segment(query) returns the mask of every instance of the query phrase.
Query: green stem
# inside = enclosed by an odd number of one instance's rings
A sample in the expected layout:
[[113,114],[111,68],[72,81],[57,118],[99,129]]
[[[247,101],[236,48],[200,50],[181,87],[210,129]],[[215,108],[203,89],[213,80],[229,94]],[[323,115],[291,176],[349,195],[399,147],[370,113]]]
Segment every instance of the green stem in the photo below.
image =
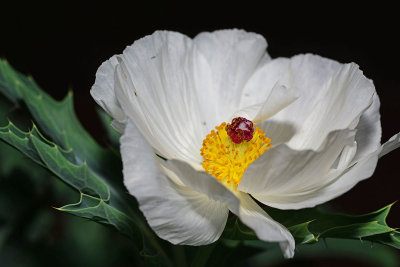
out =
[[174,246],[173,247],[173,252],[175,263],[175,265],[173,266],[180,267],[186,267],[187,265],[186,259],[185,250],[184,246],[176,245]]
[[195,255],[191,264],[190,267],[202,267],[206,266],[209,258],[217,245],[218,242],[219,244],[219,241],[217,241],[212,244],[204,246],[198,247],[196,255]]

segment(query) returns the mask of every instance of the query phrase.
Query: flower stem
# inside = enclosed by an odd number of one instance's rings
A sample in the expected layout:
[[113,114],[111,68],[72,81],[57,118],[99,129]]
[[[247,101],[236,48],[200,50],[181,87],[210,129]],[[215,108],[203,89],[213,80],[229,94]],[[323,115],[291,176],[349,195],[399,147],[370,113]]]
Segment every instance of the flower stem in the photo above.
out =
[[214,249],[219,241],[218,241],[209,245],[203,246],[198,247],[197,251],[191,263],[190,267],[202,267],[207,266],[207,263],[209,258],[214,250]]
[[173,253],[175,264],[174,266],[179,267],[186,267],[187,265],[186,257],[185,252],[185,247],[180,245],[176,245],[172,246],[173,249]]

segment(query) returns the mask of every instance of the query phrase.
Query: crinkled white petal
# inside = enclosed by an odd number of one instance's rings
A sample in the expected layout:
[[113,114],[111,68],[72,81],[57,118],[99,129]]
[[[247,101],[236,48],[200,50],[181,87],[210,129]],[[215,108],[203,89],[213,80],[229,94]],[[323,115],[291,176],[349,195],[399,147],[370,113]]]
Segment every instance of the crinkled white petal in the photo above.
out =
[[220,183],[213,177],[203,172],[194,170],[191,166],[181,161],[175,160],[171,160],[164,164],[178,176],[185,185],[199,192],[206,194],[211,199],[218,201],[224,202],[232,212],[238,216],[242,222],[254,230],[258,237],[262,240],[272,242],[279,242],[285,257],[292,257],[294,253],[294,248],[295,246],[293,238],[289,231],[283,226],[269,217],[251,198],[248,194],[238,192],[234,193]]
[[357,151],[355,156],[353,160],[355,162],[369,154],[377,150],[381,145],[381,135],[382,131],[381,126],[379,109],[380,107],[380,103],[378,95],[375,93],[373,97],[373,102],[368,108],[362,115],[356,127],[357,131],[356,138],[357,147]]
[[256,123],[260,123],[268,119],[295,101],[298,97],[297,92],[294,90],[282,85],[276,84],[272,89],[267,97],[263,102],[253,105],[244,108],[236,112],[231,118],[232,119],[236,117],[243,117]]
[[257,200],[259,195],[265,196],[272,199],[276,196],[308,191],[321,187],[330,182],[328,174],[331,172],[331,168],[334,164],[341,153],[346,146],[352,146],[354,142],[355,130],[342,130],[331,133],[318,151],[310,150],[293,150],[285,144],[279,145],[267,151],[248,167],[245,172],[237,189],[252,194]]
[[193,165],[200,165],[202,160],[199,152],[204,137],[216,124],[215,105],[211,94],[213,87],[210,68],[204,57],[198,52],[191,39],[179,33],[162,31],[139,40],[125,49],[122,55],[118,56],[119,64],[116,68],[115,87],[117,98],[128,117],[133,120],[148,142],[164,157],[169,159],[176,158],[189,162]]
[[337,197],[348,191],[361,181],[372,176],[377,164],[378,158],[386,154],[399,147],[400,147],[400,134],[397,134],[376,150],[345,169],[338,169],[333,171],[325,177],[321,177],[321,179],[330,179],[330,182],[318,188],[312,190],[300,192],[288,192],[287,194],[273,195],[254,195],[255,198],[261,202],[267,205],[282,209],[297,209],[313,207]]
[[112,117],[114,118],[116,126],[113,127],[122,134],[125,118],[125,114],[120,105],[115,95],[114,84],[114,76],[115,68],[118,63],[116,56],[113,56],[108,60],[102,63],[102,64],[97,71],[96,74],[95,84],[91,88],[90,92],[95,101]]
[[267,205],[281,209],[298,209],[309,208],[324,203],[341,195],[348,191],[356,185],[360,181],[370,177],[373,173],[376,167],[378,157],[371,155],[361,160],[351,168],[343,172],[336,172],[336,174],[331,176],[336,176],[336,178],[329,184],[313,190],[301,192],[296,192],[278,195],[253,195],[257,200]]
[[297,55],[290,59],[276,59],[269,62],[255,74],[259,85],[247,86],[243,98],[243,104],[248,94],[247,103],[254,102],[257,96],[264,96],[260,86],[265,86],[268,91],[276,82],[298,91],[299,98],[294,102],[271,118],[274,121],[292,128],[294,132],[288,143],[291,148],[298,149],[317,149],[329,133],[335,130],[348,128],[354,124],[371,103],[375,90],[371,81],[365,77],[356,64],[341,64],[335,61],[313,55]]
[[247,81],[252,75],[261,61],[269,61],[270,57],[266,52],[267,43],[261,35],[240,30],[235,29],[233,30],[221,30],[213,32],[202,32],[193,39],[197,47],[206,58],[209,63],[212,72],[215,89],[213,97],[217,99],[218,107],[217,105],[218,113],[217,114],[219,121],[225,121],[238,109],[240,102],[240,97]]
[[202,245],[214,242],[219,238],[225,226],[228,214],[228,209],[224,203],[210,199],[206,195],[190,189],[171,180],[161,171],[156,162],[158,160],[143,137],[141,135],[132,122],[128,122],[125,132],[121,138],[121,152],[123,164],[124,183],[130,192],[138,201],[140,210],[142,211],[152,229],[162,238],[174,244]]
[[[355,64],[346,64],[339,67],[329,80],[325,81],[321,92],[313,92],[318,100],[312,104],[311,111],[302,123],[299,133],[292,138],[289,144],[294,147],[300,147],[315,148],[323,141],[327,134],[333,130],[348,128],[354,120],[358,118],[362,113],[372,102],[372,97],[375,91],[374,87],[371,81],[365,78],[362,73]],[[304,106],[293,107],[293,111],[297,114],[300,110],[305,108]],[[322,65],[322,59],[319,63],[317,60],[312,62],[317,65]]]

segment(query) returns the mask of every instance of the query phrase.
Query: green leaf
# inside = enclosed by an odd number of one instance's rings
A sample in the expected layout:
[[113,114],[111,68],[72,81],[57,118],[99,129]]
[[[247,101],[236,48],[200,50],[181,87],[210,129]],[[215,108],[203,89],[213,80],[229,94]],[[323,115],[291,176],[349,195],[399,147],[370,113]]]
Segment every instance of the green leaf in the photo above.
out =
[[[389,205],[371,213],[356,216],[336,213],[331,213],[321,212],[318,208],[298,210],[296,211],[283,211],[270,208],[266,210],[273,218],[288,226],[303,220],[312,221],[309,225],[308,229],[315,235],[314,241],[318,241],[319,238],[324,238],[329,237],[336,238],[359,239],[381,234],[386,235],[391,233],[395,230],[386,224],[386,218],[388,215],[392,204]],[[382,243],[377,238],[375,241]]]
[[86,162],[84,162],[79,166],[74,164],[67,160],[63,154],[61,149],[57,145],[50,146],[46,144],[33,135],[32,140],[38,153],[48,169],[66,182],[71,184],[75,188],[79,189],[80,192],[87,193],[96,196],[96,195],[105,201],[110,200],[110,189],[104,182],[88,169]]
[[400,249],[400,232],[396,231],[391,231],[393,232],[381,234],[367,237],[366,240],[370,240],[371,241],[376,242],[390,246]]
[[73,100],[72,92],[68,93],[64,100],[60,101],[56,101],[38,87],[32,78],[23,75],[17,72],[9,65],[7,61],[0,60],[0,92],[4,94],[9,100],[16,104],[21,103],[26,106],[37,124],[43,131],[55,143],[66,150],[72,149],[77,164],[81,164],[86,161],[90,169],[99,174],[104,178],[115,177],[115,168],[120,166],[120,160],[114,154],[98,145],[82,126],[76,116],[73,107]]
[[65,182],[81,192],[98,196],[107,201],[110,199],[110,192],[108,186],[94,175],[90,171],[85,163],[81,164],[80,166],[73,164],[70,160],[72,157],[71,151],[66,151],[47,140],[43,137],[35,126],[28,132],[21,131],[10,122],[6,127],[0,127],[0,138],[4,141],[13,146],[37,163],[47,168],[59,177]]
[[314,234],[309,231],[308,227],[311,222],[307,222],[303,223],[295,225],[288,227],[288,229],[292,234],[294,237],[297,244],[301,243],[305,244],[313,241],[315,237]]
[[233,217],[228,220],[221,238],[225,238],[233,240],[256,240],[258,239],[254,231],[240,221],[238,217]]
[[[396,248],[400,248],[400,238],[399,233],[387,225],[386,220],[392,204],[375,211],[367,214],[355,216],[345,214],[321,212],[318,208],[298,210],[281,210],[270,208],[266,208],[266,212],[274,219],[287,227],[295,239],[297,245],[302,244],[309,244],[317,242],[322,238],[364,239],[388,245]],[[253,240],[256,238],[254,232],[243,224],[236,218],[233,218],[228,221],[227,227],[223,234],[224,238],[239,240]]]
[[70,213],[77,216],[85,218],[90,219],[99,223],[114,227],[122,234],[132,239],[138,244],[142,243],[141,235],[140,230],[133,220],[123,213],[109,205],[102,199],[97,198],[86,194],[81,194],[81,197],[79,203],[66,205],[58,209],[58,210]]
[[[170,259],[161,246],[160,241],[149,228],[144,218],[138,210],[137,205],[133,197],[127,194],[122,182],[122,169],[120,157],[114,153],[99,146],[86,131],[79,122],[74,112],[71,92],[60,102],[53,99],[39,88],[33,80],[15,71],[6,61],[0,60],[0,92],[17,106],[26,107],[41,130],[51,141],[44,137],[34,125],[31,131],[23,131],[10,122],[5,126],[0,128],[0,139],[19,150],[38,164],[48,169],[66,183],[80,192],[83,197],[79,203],[65,206],[60,210],[75,214],[113,227],[134,241],[145,261],[150,265],[171,265]],[[140,231],[133,231],[134,227],[132,223],[136,224]],[[98,205],[94,205],[95,200],[99,201]],[[92,206],[83,207],[87,204]]]
[[24,132],[20,130],[11,122],[5,127],[0,127],[0,138],[7,143],[20,151],[30,158],[36,163],[44,166],[44,165],[39,156],[31,140],[31,136],[36,133],[36,130],[31,133],[29,132]]

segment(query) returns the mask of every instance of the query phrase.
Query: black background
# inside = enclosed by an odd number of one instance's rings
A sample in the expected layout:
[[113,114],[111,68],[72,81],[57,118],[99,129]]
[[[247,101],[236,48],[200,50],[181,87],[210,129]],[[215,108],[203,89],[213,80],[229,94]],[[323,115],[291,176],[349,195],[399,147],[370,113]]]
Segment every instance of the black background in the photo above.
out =
[[[155,0],[124,3],[113,1],[104,4],[87,2],[74,4],[68,1],[61,1],[48,3],[32,1],[28,3],[14,1],[12,4],[0,4],[0,57],[6,58],[15,68],[24,73],[32,75],[41,87],[57,99],[61,99],[69,89],[73,89],[76,111],[83,124],[100,143],[105,139],[95,112],[95,104],[88,93],[94,81],[96,71],[102,62],[115,54],[121,53],[125,46],[132,44],[134,40],[149,34],[158,29],[175,30],[193,37],[199,32],[227,28],[240,28],[262,34],[267,40],[269,44],[268,50],[272,57],[284,56],[289,57],[299,53],[310,52],[343,62],[356,62],[364,72],[367,77],[373,79],[381,101],[381,110],[383,134],[382,138],[383,142],[399,131],[400,99],[399,51],[400,43],[397,39],[400,25],[395,7],[381,3],[359,5],[346,3],[322,1],[318,4],[311,3],[283,1],[278,3],[262,2],[214,2],[209,3],[202,1],[161,1]],[[358,214],[375,210],[400,199],[400,186],[399,167],[400,151],[395,151],[380,160],[375,173],[371,178],[359,184],[349,192],[331,203],[339,211]],[[395,204],[388,220],[391,226],[400,226],[400,204]]]

